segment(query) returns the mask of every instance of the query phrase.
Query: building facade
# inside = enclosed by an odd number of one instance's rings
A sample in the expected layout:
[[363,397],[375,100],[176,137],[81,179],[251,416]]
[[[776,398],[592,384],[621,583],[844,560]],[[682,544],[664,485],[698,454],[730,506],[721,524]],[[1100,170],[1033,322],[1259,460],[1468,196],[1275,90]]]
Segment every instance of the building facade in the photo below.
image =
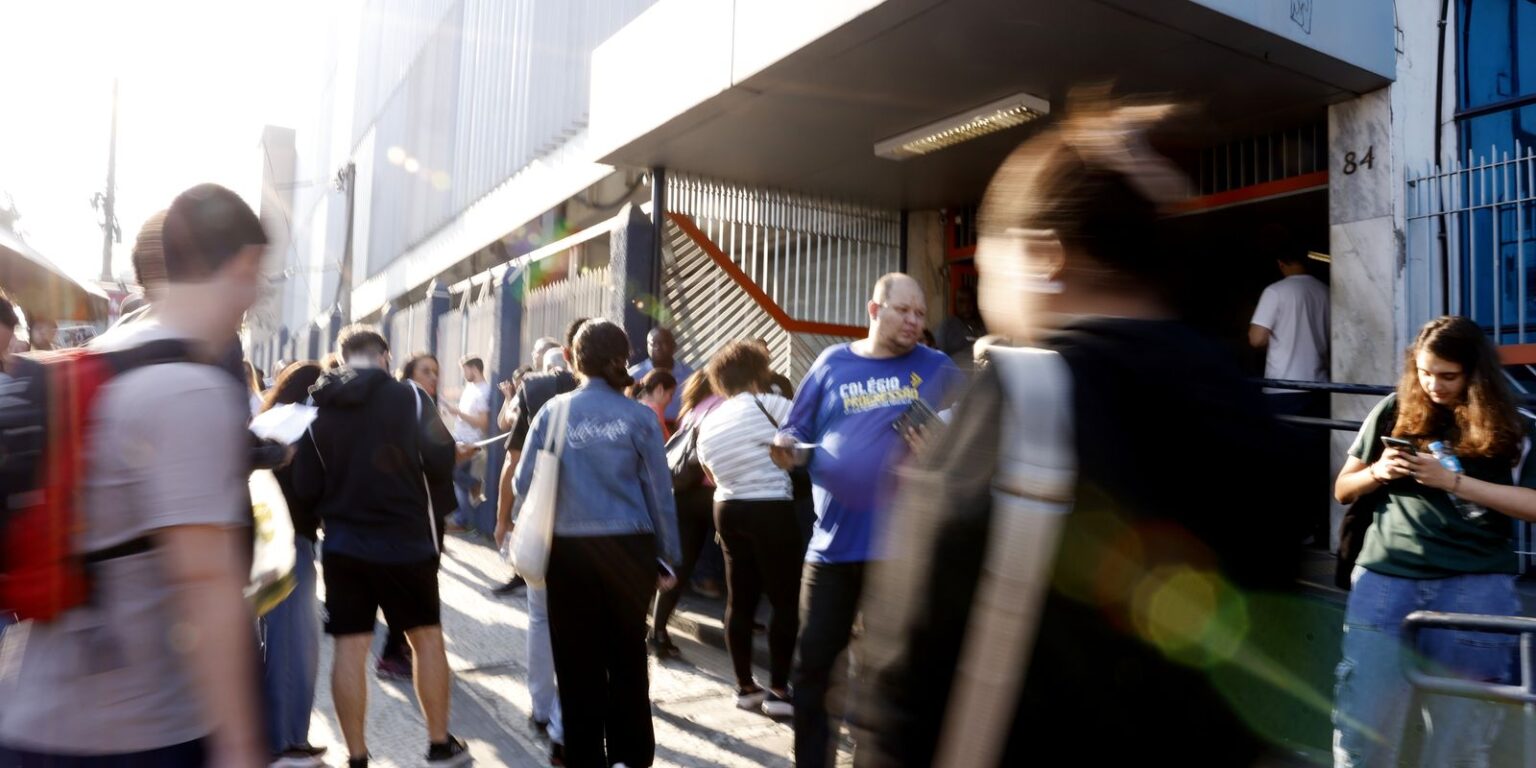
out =
[[[1536,33],[1536,6],[1527,0],[1063,0],[516,0],[352,0],[330,18],[332,44],[310,123],[296,127],[291,233],[271,322],[251,332],[251,351],[260,366],[323,355],[343,322],[363,319],[385,327],[398,358],[426,349],[440,356],[450,397],[462,355],[482,355],[498,378],[511,375],[535,337],[558,334],[573,316],[604,315],[623,322],[637,337],[656,322],[678,327],[684,359],[699,364],[724,340],[750,335],[768,339],[779,367],[795,377],[824,345],[863,334],[862,299],[879,273],[904,269],[926,285],[937,324],[960,286],[974,280],[974,207],[998,162],[1079,84],[1112,80],[1122,94],[1163,94],[1197,105],[1189,145],[1169,148],[1193,180],[1181,217],[1191,236],[1189,312],[1215,334],[1239,339],[1261,288],[1274,277],[1259,234],[1274,224],[1332,263],[1318,268],[1333,286],[1333,379],[1378,385],[1395,381],[1402,349],[1423,319],[1449,311],[1476,316],[1519,363],[1536,363],[1527,332],[1535,167],[1527,154],[1536,117],[1536,56],[1521,57],[1520,32]],[[1370,402],[1338,395],[1334,416],[1358,419]]]

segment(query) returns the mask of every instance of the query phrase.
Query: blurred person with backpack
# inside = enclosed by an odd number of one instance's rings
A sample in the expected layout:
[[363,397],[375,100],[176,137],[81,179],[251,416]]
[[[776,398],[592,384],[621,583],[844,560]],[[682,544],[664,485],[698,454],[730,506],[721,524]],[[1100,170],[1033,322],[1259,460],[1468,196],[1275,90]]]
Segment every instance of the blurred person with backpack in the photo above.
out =
[[[858,766],[1009,766],[1037,763],[1047,741],[1082,766],[1153,764],[1251,766],[1270,756],[1264,716],[1284,709],[1296,671],[1275,662],[1264,644],[1284,635],[1268,610],[1294,584],[1300,549],[1285,526],[1295,521],[1294,457],[1286,436],[1229,352],[1177,319],[1180,247],[1163,216],[1189,185],[1146,138],[1172,110],[1164,105],[1122,104],[1099,88],[1075,93],[1064,114],[1016,147],[993,176],[978,212],[981,307],[989,329],[1034,346],[992,346],[951,423],[931,438],[915,464],[904,469],[889,533],[887,559],[872,575],[864,615],[870,672],[858,697]],[[1251,701],[1274,702],[1275,711],[1243,710]]]
[[[86,428],[47,428],[39,468],[45,478],[65,477],[51,453],[79,445],[90,471],[71,487],[43,485],[38,506],[6,511],[4,601],[21,608],[15,597],[38,583],[72,585],[61,602],[31,601],[31,621],[6,634],[1,655],[15,660],[0,675],[0,738],[21,767],[71,765],[266,766],[256,703],[253,618],[241,595],[247,580],[249,506],[242,508],[248,465],[245,394],[232,378],[211,365],[259,295],[266,236],[252,209],[228,189],[207,183],[178,195],[165,217],[163,240],[166,283],[153,316],[105,335],[85,349],[12,373],[48,391],[50,411],[80,407]],[[53,514],[54,530],[75,530],[72,560],[53,550],[44,528],[27,528],[40,514]],[[14,450],[22,442],[8,432],[5,444]],[[72,376],[54,376],[68,366]]]

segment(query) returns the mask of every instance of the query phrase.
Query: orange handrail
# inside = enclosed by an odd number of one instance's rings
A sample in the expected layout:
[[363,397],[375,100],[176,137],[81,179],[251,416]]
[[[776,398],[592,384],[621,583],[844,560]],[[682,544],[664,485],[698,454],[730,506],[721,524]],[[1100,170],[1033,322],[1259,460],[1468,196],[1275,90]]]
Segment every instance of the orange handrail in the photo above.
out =
[[861,338],[867,335],[868,329],[855,326],[799,320],[791,317],[742,270],[704,233],[697,226],[689,215],[669,212],[666,217],[675,224],[691,239],[745,292],[787,332],[804,333]]

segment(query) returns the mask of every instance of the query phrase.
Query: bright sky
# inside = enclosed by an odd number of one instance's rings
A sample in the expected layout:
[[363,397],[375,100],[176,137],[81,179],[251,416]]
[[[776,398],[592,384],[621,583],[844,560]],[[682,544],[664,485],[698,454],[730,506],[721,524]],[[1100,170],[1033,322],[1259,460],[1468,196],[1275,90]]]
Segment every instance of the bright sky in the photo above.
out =
[[89,202],[105,185],[110,128],[112,78],[120,79],[117,166],[117,215],[123,238],[114,253],[114,275],[128,272],[128,252],[142,222],[186,187],[209,181],[229,186],[257,206],[262,165],[258,142],[265,124],[301,129],[316,109],[315,96],[327,27],[323,2],[287,0],[0,0],[0,184],[15,200],[29,244],[80,279],[99,277],[102,247],[101,219]]

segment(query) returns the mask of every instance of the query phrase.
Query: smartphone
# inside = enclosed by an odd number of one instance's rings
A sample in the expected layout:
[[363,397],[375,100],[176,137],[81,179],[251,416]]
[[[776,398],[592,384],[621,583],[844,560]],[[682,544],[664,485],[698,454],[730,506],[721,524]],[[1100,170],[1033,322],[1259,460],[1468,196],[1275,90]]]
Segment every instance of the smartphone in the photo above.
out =
[[910,432],[924,428],[939,420],[937,414],[919,397],[912,401],[906,410],[892,425],[897,432],[904,435]]
[[1412,442],[1399,438],[1388,436],[1382,436],[1381,440],[1384,445],[1409,454],[1417,454],[1418,452],[1416,448]]

